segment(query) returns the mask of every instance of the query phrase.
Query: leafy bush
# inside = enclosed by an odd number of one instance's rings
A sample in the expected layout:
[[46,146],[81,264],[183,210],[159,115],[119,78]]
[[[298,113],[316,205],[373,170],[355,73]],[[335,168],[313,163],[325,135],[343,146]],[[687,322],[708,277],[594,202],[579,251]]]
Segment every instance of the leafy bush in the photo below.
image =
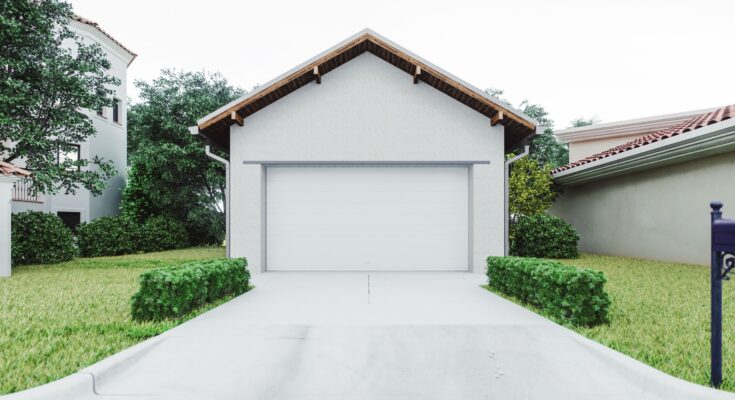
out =
[[510,257],[489,257],[487,274],[489,286],[503,293],[540,308],[551,315],[564,321],[577,325],[590,326],[608,322],[608,311],[611,301],[604,289],[606,278],[601,272],[564,265],[556,261],[532,258]]
[[575,258],[579,256],[577,246],[579,237],[574,227],[560,218],[546,213],[527,216],[522,216],[516,221],[511,224],[510,253],[515,256],[551,258]]
[[108,256],[128,254],[137,252],[140,234],[140,227],[129,219],[121,216],[115,217],[104,217],[98,218],[88,223],[82,223],[77,228],[78,243],[81,255],[85,257]]
[[138,243],[138,250],[148,252],[176,249],[182,248],[188,246],[188,235],[186,229],[183,224],[171,218],[163,216],[150,217],[141,228]]
[[11,218],[11,234],[12,242],[11,257],[13,265],[34,264],[51,264],[71,260],[78,254],[74,242],[72,232],[66,227],[58,216],[50,213],[27,211],[21,213],[13,214]]
[[205,261],[197,261],[174,267],[157,268],[143,273],[140,277],[140,289],[132,298],[132,318],[139,321],[156,320],[181,316],[205,304],[229,295],[239,295],[248,290],[250,275],[246,267],[247,263],[245,258],[239,259],[217,259]]

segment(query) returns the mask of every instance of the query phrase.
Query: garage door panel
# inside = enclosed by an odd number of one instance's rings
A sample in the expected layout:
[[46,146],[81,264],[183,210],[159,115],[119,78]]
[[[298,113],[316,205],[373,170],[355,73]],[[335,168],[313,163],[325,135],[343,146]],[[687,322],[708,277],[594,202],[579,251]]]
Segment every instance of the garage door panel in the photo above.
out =
[[266,174],[267,200],[266,232],[267,270],[273,270],[412,270],[468,270],[468,170],[464,167],[268,167]]

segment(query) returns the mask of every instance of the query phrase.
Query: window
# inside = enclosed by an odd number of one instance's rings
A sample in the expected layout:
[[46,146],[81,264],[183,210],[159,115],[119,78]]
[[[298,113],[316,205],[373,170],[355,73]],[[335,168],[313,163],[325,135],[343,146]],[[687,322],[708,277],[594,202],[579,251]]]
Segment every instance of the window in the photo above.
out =
[[[104,107],[100,106],[96,111],[96,114],[101,117],[105,118]],[[104,98],[105,97],[105,93],[102,89],[98,89],[97,91],[97,95],[100,97]]]
[[120,123],[120,101],[117,99],[113,99],[112,114],[112,118],[114,122],[119,123]]
[[[76,144],[71,144],[65,143],[59,145],[57,155],[57,163],[60,164],[67,162],[75,162],[80,160],[80,145]],[[77,171],[81,170],[79,166],[70,166],[67,170],[72,170],[76,169]]]
[[81,220],[81,216],[80,212],[57,212],[58,217],[61,219],[64,225],[74,232],[76,232],[76,227],[80,224]]

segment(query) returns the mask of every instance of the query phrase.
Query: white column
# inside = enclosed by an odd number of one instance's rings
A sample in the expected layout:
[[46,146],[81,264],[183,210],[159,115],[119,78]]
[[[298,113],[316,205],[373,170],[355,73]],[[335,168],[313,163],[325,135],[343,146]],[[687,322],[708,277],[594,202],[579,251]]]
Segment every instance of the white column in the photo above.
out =
[[0,175],[0,277],[10,277],[11,273],[11,206],[13,185],[18,179],[13,176],[6,176]]

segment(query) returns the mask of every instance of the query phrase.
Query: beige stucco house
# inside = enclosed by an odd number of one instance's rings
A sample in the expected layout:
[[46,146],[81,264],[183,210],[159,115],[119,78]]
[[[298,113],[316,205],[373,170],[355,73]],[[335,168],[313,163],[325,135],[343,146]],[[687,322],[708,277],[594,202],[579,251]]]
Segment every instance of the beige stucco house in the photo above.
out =
[[673,114],[564,130],[556,133],[560,140],[569,144],[571,163],[553,171],[554,181],[564,189],[551,211],[574,225],[580,234],[580,249],[585,252],[700,264],[709,264],[710,217],[709,203],[713,200],[724,201],[724,217],[735,217],[735,109],[735,104],[715,109]]

